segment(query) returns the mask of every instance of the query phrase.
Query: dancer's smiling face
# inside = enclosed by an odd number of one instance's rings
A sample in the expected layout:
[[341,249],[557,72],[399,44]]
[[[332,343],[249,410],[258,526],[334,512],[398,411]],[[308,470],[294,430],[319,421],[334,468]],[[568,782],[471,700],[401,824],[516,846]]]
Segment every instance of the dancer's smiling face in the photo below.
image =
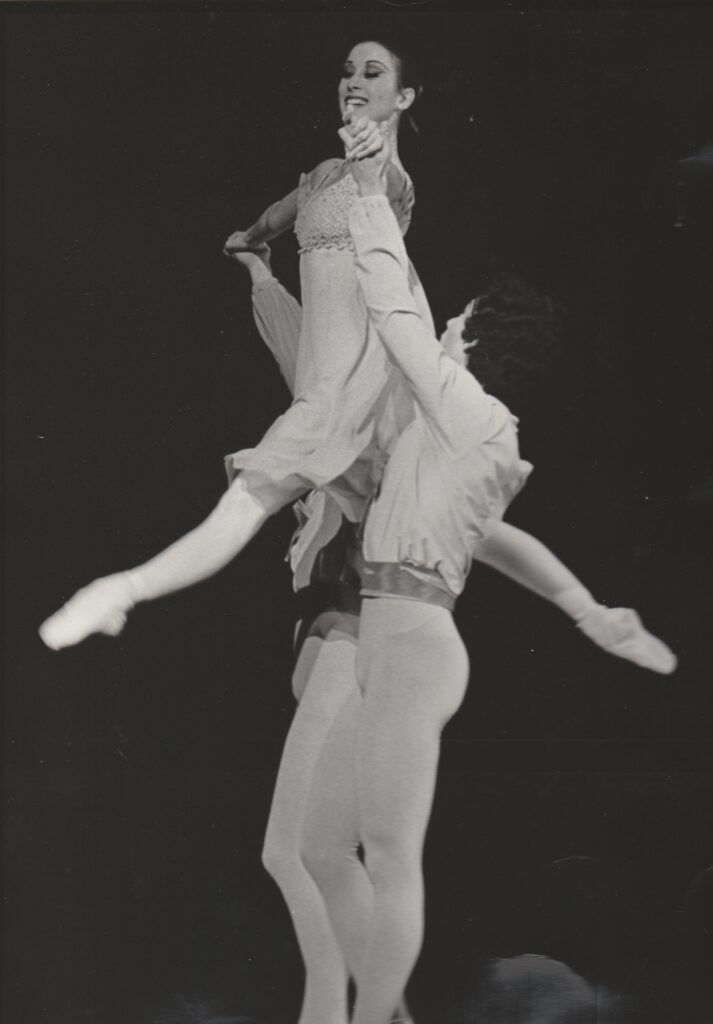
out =
[[338,92],[341,115],[350,114],[356,117],[364,117],[377,122],[397,120],[401,113],[413,103],[415,96],[415,89],[402,87],[400,59],[380,43],[367,41],[356,44],[350,52],[344,64]]

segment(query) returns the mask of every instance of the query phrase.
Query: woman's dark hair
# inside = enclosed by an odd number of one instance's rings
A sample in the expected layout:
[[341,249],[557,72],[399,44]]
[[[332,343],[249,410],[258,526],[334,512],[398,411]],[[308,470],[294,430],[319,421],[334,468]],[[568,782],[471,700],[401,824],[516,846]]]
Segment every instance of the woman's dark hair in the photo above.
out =
[[508,404],[542,383],[561,354],[565,312],[561,305],[512,273],[500,273],[492,278],[483,293],[475,300],[474,309],[465,322],[463,337],[466,342],[477,341],[470,352],[469,367],[484,389]]
[[423,90],[423,80],[420,66],[414,53],[386,37],[378,37],[371,41],[378,43],[390,52],[399,62],[399,83],[401,88],[413,88],[417,100]]

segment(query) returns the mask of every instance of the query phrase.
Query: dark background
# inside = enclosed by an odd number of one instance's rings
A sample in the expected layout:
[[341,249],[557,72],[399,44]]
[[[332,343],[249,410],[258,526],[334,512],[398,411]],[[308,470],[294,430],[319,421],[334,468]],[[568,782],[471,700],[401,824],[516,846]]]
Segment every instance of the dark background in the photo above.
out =
[[[410,996],[421,1021],[470,1020],[467,1009],[482,958],[528,951],[558,957],[586,976],[628,994],[631,1020],[708,1020],[710,994],[692,971],[710,933],[710,909],[686,918],[684,895],[695,875],[713,862],[710,615],[711,501],[711,181],[687,186],[682,228],[669,167],[713,137],[713,18],[703,9],[589,8],[463,13],[437,5],[368,5],[358,15],[328,3],[298,10],[199,5],[5,5],[6,363],[6,1020],[19,1024],[139,1024],[158,1019],[176,996],[279,1024],[296,1020],[302,974],[288,914],[259,857],[274,775],[290,717],[291,579],[282,558],[293,526],[290,512],[280,514],[232,567],[202,587],[137,610],[119,641],[97,638],[58,655],[41,647],[37,624],[89,578],[139,563],[204,517],[224,489],[223,454],[256,442],[288,399],[253,326],[246,279],[220,252],[224,238],[294,186],[299,172],[337,153],[336,81],[345,46],[390,24],[423,53],[428,87],[402,154],[419,196],[408,244],[438,321],[460,309],[493,270],[512,269],[562,300],[569,310],[567,354],[545,396],[521,414],[521,448],[537,469],[510,518],[550,544],[603,602],[632,606],[681,656],[677,674],[663,679],[611,658],[586,643],[560,613],[478,566],[456,614],[472,659],[471,691],[444,740],[443,768],[426,855],[429,927]],[[276,272],[296,288],[296,244],[291,236],[274,244]]]

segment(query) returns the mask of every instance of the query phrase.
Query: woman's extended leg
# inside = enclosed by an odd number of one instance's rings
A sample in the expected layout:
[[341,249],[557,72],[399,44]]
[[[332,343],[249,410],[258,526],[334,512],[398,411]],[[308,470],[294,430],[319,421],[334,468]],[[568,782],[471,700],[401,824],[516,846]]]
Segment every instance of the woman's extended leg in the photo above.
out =
[[352,1024],[386,1024],[406,985],[421,948],[423,932],[423,901],[422,851],[434,793],[442,729],[461,704],[468,681],[468,657],[448,611],[442,608],[404,599],[381,598],[364,600],[356,674],[364,693],[357,740],[356,765],[361,837],[374,901],[368,932],[364,961],[357,978],[357,999]]
[[150,560],[132,570],[97,579],[77,592],[62,608],[47,619],[40,628],[40,636],[49,648],[56,649],[77,644],[93,633],[119,634],[126,620],[126,615],[136,603],[157,598],[193,585],[212,576],[229,563],[246,545],[275,509],[269,510],[257,500],[248,485],[246,476],[237,477],[204,521]]

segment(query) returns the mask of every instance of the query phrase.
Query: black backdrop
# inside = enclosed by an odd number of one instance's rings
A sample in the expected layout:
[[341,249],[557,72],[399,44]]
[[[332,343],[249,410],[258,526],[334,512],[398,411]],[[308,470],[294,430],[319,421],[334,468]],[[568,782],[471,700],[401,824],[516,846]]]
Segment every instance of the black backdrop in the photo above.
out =
[[[467,703],[446,732],[441,780],[427,852],[428,938],[411,990],[424,1021],[464,1015],[481,959],[525,951],[547,953],[625,992],[692,989],[669,954],[683,894],[695,874],[712,863],[709,621],[711,264],[706,184],[688,191],[685,226],[677,228],[668,166],[710,140],[713,20],[703,8],[460,11],[427,3],[407,12],[393,4],[283,6],[5,4],[6,361],[6,1020],[33,1023],[150,1021],[176,993],[277,1022],[296,1019],[301,974],[289,917],[258,859],[275,770],[290,717],[291,582],[283,557],[293,522],[282,512],[229,570],[199,588],[136,611],[120,641],[94,640],[54,655],[36,638],[36,625],[80,584],[150,556],[205,515],[224,488],[222,455],[255,442],[286,404],[286,393],[253,328],[246,281],[220,253],[224,237],[294,185],[298,172],[337,152],[335,83],[344,46],[387,19],[423,53],[428,88],[403,154],[419,197],[408,243],[438,320],[460,308],[493,269],[512,269],[561,298],[569,310],[567,353],[553,385],[538,406],[520,411],[522,451],[537,467],[511,518],[549,543],[605,602],[634,606],[681,655],[677,675],[661,680],[589,647],[557,612],[479,567],[457,612],[474,667]],[[543,898],[549,864],[567,857],[592,857],[610,898],[586,903],[579,941],[562,917],[565,896]],[[274,244],[276,271],[296,288],[296,245],[290,237]],[[705,1012],[705,996],[695,990],[688,1019]],[[645,1019],[669,1019],[659,998]]]

